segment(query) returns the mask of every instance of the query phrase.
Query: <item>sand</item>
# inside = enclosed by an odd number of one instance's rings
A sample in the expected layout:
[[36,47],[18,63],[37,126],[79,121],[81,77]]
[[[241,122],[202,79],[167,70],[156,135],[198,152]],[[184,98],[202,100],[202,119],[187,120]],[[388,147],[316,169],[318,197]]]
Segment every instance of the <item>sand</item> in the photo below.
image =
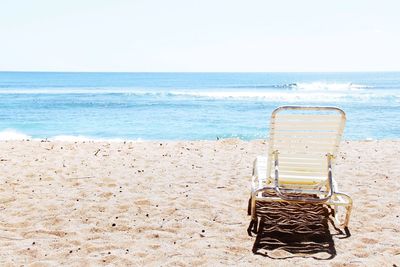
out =
[[[400,141],[359,141],[343,142],[335,167],[334,174],[342,190],[350,194],[355,201],[350,223],[351,236],[347,238],[320,216],[303,215],[302,219],[323,220],[320,224],[324,229],[324,241],[319,237],[311,241],[310,251],[291,250],[290,244],[283,244],[277,249],[262,249],[259,238],[248,236],[247,229],[250,219],[247,215],[250,180],[253,159],[266,151],[266,142],[261,140],[248,142],[233,139],[215,141],[149,142],[76,142],[0,141],[0,265],[55,266],[61,264],[76,266],[116,265],[149,266],[228,265],[251,266],[293,266],[400,266]],[[289,238],[297,238],[290,230],[285,232]]]

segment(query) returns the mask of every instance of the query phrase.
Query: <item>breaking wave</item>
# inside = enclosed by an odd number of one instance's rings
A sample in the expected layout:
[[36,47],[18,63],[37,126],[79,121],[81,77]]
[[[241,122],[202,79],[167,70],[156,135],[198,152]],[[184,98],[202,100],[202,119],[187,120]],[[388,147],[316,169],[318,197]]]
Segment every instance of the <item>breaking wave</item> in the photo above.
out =
[[52,137],[48,138],[48,140],[53,141],[57,141],[76,142],[88,141],[103,142],[105,141],[110,142],[114,142],[133,141],[141,141],[140,139],[136,140],[128,140],[120,138],[102,138],[94,137],[79,135],[59,135]]
[[57,135],[53,137],[33,138],[31,136],[21,132],[14,129],[6,129],[0,132],[0,141],[8,141],[15,140],[19,141],[26,140],[33,140],[38,141],[43,140],[54,141],[77,142],[89,141],[100,142],[121,142],[125,141],[134,142],[140,142],[144,139],[135,139],[135,140],[119,138],[105,138],[93,137],[81,135]]
[[399,103],[400,99],[400,94],[398,89],[375,88],[367,85],[350,83],[310,82],[308,83],[298,82],[294,83],[271,85],[239,86],[232,86],[224,88],[190,89],[159,88],[153,89],[127,88],[68,88],[12,89],[0,89],[0,94],[6,94],[11,95],[16,94],[39,95],[64,95],[69,96],[82,94],[92,96],[122,96],[163,100],[194,100],[198,99],[205,100],[251,100],[275,102],[324,102],[322,103],[341,101],[345,102],[379,100]]
[[32,138],[30,136],[23,133],[17,131],[13,129],[6,129],[0,132],[0,139],[1,141],[8,140],[27,140]]
[[335,92],[347,91],[362,90],[368,88],[372,88],[365,85],[349,83],[334,83],[316,82],[312,82],[310,83],[295,83],[290,86],[291,89],[299,91],[330,91]]

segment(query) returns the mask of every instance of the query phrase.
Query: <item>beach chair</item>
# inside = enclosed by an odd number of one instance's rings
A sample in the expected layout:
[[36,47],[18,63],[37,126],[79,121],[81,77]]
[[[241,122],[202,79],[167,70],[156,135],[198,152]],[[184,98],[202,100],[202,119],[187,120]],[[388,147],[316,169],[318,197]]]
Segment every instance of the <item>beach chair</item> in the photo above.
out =
[[332,175],[332,165],[335,159],[344,128],[346,119],[345,114],[341,109],[333,107],[311,107],[283,106],[274,110],[271,117],[270,126],[270,133],[268,147],[268,154],[264,156],[259,156],[255,159],[253,167],[251,197],[249,201],[249,213],[252,219],[249,232],[257,233],[258,222],[256,206],[257,202],[281,202],[325,204],[333,208],[332,212],[337,223],[339,223],[338,207],[343,207],[346,211],[343,225],[347,234],[352,204],[352,199],[346,194],[338,192],[338,186]]

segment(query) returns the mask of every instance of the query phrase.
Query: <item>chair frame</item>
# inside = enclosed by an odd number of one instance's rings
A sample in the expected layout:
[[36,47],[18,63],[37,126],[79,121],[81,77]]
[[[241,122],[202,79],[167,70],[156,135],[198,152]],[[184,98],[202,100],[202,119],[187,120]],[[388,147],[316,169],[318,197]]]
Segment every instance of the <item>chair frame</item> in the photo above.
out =
[[[256,201],[267,202],[282,202],[299,203],[322,204],[334,207],[334,215],[336,222],[340,224],[338,213],[338,207],[343,205],[346,209],[346,215],[343,224],[346,231],[348,231],[348,226],[353,203],[351,197],[344,193],[339,192],[337,184],[333,178],[332,171],[332,164],[339,145],[344,128],[346,119],[344,111],[335,107],[312,107],[290,106],[284,106],[276,109],[272,112],[271,119],[270,133],[268,154],[268,158],[264,158],[262,161],[260,156],[254,161],[253,168],[252,181],[251,198],[249,204],[249,216],[250,214],[254,228],[253,232],[257,232],[258,218],[257,219]],[[283,188],[279,186],[279,150],[274,149],[273,141],[275,136],[275,121],[277,113],[286,110],[298,110],[305,111],[309,110],[316,111],[330,111],[339,112],[341,115],[340,127],[337,133],[334,151],[326,154],[327,164],[327,179],[321,184],[311,189],[305,189],[300,186],[297,188]],[[267,175],[266,180],[260,180],[257,172],[259,163],[265,165],[266,162]],[[300,194],[311,197],[295,196],[290,196],[290,193]],[[271,177],[272,160],[273,158],[274,177]],[[264,192],[274,192],[274,196],[268,195],[263,195]],[[264,181],[273,186],[263,186]],[[325,186],[326,190],[320,191]],[[294,183],[293,186],[299,186]]]

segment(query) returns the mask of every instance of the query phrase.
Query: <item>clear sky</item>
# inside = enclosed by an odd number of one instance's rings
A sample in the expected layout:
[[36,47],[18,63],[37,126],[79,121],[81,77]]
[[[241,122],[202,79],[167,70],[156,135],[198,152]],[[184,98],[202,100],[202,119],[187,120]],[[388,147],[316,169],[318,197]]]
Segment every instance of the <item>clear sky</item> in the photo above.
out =
[[400,0],[338,0],[332,1],[322,0],[160,0],[0,0],[0,71],[168,71],[357,71],[400,71]]

